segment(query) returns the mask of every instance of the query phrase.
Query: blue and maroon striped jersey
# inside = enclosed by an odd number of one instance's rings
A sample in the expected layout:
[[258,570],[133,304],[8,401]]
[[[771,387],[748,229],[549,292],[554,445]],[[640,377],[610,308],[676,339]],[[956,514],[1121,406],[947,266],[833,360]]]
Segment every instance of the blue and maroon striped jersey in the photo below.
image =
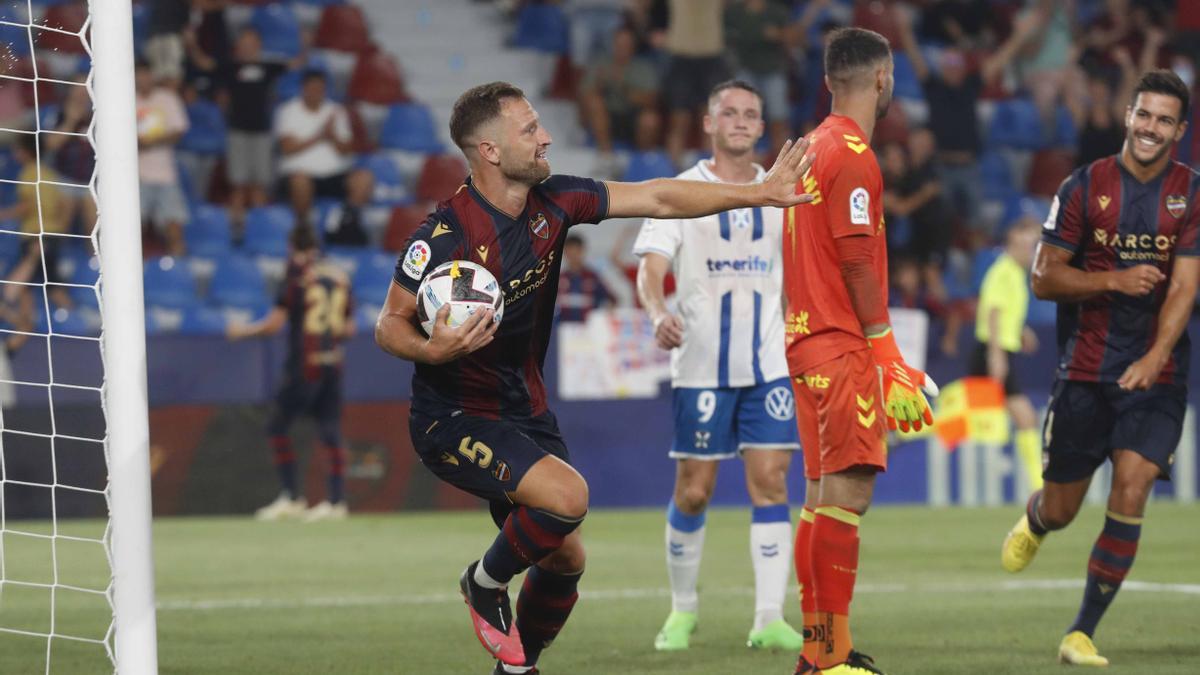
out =
[[340,374],[344,356],[342,347],[346,334],[346,322],[353,320],[353,306],[347,276],[342,270],[325,261],[300,253],[289,260],[285,279],[279,290],[275,305],[287,311],[289,327],[288,332],[288,354],[285,364],[286,376],[294,380],[315,381],[327,376]]
[[[1146,354],[1156,334],[1158,314],[1165,299],[1174,260],[1178,256],[1200,257],[1200,206],[1197,202],[1200,175],[1179,162],[1171,162],[1156,178],[1142,184],[1120,164],[1117,156],[1110,156],[1076,170],[1060,187],[1043,230],[1042,242],[1072,252],[1071,266],[1089,272],[1108,271],[1152,263],[1169,277],[1146,297],[1133,297],[1118,293],[1106,293],[1078,303],[1058,303],[1059,379],[1109,383],[1118,381],[1127,367]],[[1162,383],[1187,383],[1190,344],[1186,331],[1180,338],[1158,381]]]
[[562,254],[568,228],[578,223],[598,223],[608,215],[608,192],[602,183],[586,178],[555,175],[530,189],[524,210],[515,218],[497,209],[475,189],[469,178],[452,198],[442,203],[413,234],[394,272],[394,282],[415,294],[425,273],[450,260],[469,260],[485,267],[500,281],[505,294],[505,310],[501,325],[491,344],[466,357],[441,365],[416,364],[413,380],[413,408],[434,417],[461,411],[488,418],[522,418],[540,415],[548,409],[542,371],[553,323]]

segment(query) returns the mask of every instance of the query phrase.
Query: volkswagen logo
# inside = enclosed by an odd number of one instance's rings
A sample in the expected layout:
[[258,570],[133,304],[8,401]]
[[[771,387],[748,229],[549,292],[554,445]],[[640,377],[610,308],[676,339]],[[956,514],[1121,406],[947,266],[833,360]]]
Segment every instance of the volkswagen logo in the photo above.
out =
[[766,412],[774,419],[781,421],[785,421],[793,419],[794,415],[793,393],[787,387],[779,386],[770,390],[765,398],[764,405]]

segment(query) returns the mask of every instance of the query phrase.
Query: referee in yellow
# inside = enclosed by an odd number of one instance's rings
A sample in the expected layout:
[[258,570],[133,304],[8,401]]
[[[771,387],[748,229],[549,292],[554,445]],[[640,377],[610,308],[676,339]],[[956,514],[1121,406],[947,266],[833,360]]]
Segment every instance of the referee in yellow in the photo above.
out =
[[977,342],[968,367],[970,375],[990,377],[1002,383],[1006,397],[1006,406],[1014,424],[1016,452],[1032,491],[1042,487],[1042,448],[1036,425],[1036,414],[1030,400],[1022,391],[1011,363],[1012,356],[1021,353],[1031,353],[1037,350],[1036,334],[1025,325],[1030,295],[1028,278],[1040,232],[1039,222],[1030,217],[1024,217],[1011,225],[1007,233],[1004,251],[987,270],[983,280],[978,303],[975,333]]

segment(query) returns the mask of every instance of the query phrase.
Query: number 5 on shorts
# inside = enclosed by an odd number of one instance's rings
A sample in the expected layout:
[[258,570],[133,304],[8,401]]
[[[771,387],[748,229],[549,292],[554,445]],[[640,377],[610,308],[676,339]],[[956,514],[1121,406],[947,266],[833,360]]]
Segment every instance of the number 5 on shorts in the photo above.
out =
[[461,440],[458,452],[469,461],[475,464],[482,469],[486,469],[490,466],[493,456],[493,451],[487,445],[480,441],[475,441],[473,444],[471,437],[467,436]]

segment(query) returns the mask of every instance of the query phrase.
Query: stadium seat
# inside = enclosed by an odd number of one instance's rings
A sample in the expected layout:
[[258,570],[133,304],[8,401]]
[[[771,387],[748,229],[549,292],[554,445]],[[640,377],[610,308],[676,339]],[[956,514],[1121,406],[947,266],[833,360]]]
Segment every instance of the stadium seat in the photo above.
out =
[[[5,44],[10,49],[9,53],[14,57],[21,58],[31,54],[27,30],[19,26],[4,24],[0,26],[0,44]],[[5,20],[17,22],[25,22],[25,19],[6,19],[0,16],[0,20]],[[13,10],[3,10],[9,12]]]
[[894,64],[894,97],[925,101],[923,89],[911,61],[904,52],[895,52],[893,56]]
[[988,144],[993,147],[1001,146],[1027,150],[1072,147],[1075,140],[1074,124],[1066,108],[1061,106],[1056,110],[1052,128],[1046,129],[1033,102],[1028,99],[1017,98],[997,102],[988,132]]
[[438,137],[432,114],[426,106],[415,103],[405,103],[391,106],[381,128],[379,142],[381,147],[427,153],[436,153],[442,151],[443,146]]
[[184,310],[178,330],[183,335],[224,335],[227,323],[225,315],[222,311],[209,307],[199,306]]
[[54,334],[77,336],[90,336],[98,334],[98,326],[92,326],[86,316],[86,311],[69,309],[57,307],[50,312],[51,330]]
[[[0,232],[0,277],[7,277],[11,269],[20,259],[25,238],[15,233],[4,232]],[[15,225],[19,228],[19,223]]]
[[526,4],[520,11],[517,18],[511,45],[515,47],[532,49],[546,53],[565,54],[569,52],[569,20],[561,8],[554,4]]
[[1012,171],[1007,161],[1001,153],[990,149],[982,154],[979,161],[984,199],[999,200],[1007,200],[1015,190],[1013,182]]
[[227,130],[224,113],[216,103],[205,99],[198,99],[187,107],[189,127],[176,146],[180,150],[208,156],[224,154],[226,150]]
[[665,152],[658,150],[633,153],[622,177],[622,181],[635,182],[657,178],[674,176],[677,172],[670,158]]
[[570,101],[577,101],[579,87],[584,76],[584,70],[573,64],[570,57],[564,54],[559,56],[556,60],[554,71],[548,89],[548,95],[551,99]]
[[348,85],[347,92],[348,98],[380,105],[387,105],[406,102],[410,99],[406,94],[401,70],[393,57],[384,50],[373,46],[371,49],[360,53]]
[[[898,26],[894,19],[893,8],[894,3],[890,0],[875,0],[871,2],[855,2],[851,25],[877,32],[884,36],[891,44],[896,45],[902,44]],[[900,56],[900,52],[893,55]]]
[[232,247],[232,230],[229,216],[223,207],[207,204],[199,204],[193,210],[190,220],[184,232],[188,253],[193,256],[214,257],[227,253]]
[[[58,29],[72,33],[80,33],[88,17],[88,6],[84,3],[64,2],[48,7],[42,19],[37,25]],[[86,52],[82,39],[77,35],[47,30],[35,30],[33,35],[36,49],[65,54],[85,54]]]
[[393,209],[382,242],[382,249],[396,253],[403,251],[412,233],[425,221],[432,209],[430,204],[424,203],[400,206]]
[[384,153],[377,153],[366,157],[359,162],[359,166],[370,171],[374,177],[374,188],[372,196],[372,202],[377,204],[394,205],[407,201],[409,197],[409,192],[406,182],[397,167],[388,155]]
[[245,231],[242,247],[247,254],[282,258],[287,256],[288,237],[295,224],[294,213],[288,208],[278,204],[250,209],[247,213],[245,223]]
[[427,201],[439,201],[449,199],[463,184],[468,174],[467,168],[463,160],[459,157],[451,155],[434,155],[426,158],[417,181],[415,195],[418,200]]
[[372,44],[366,20],[361,9],[353,5],[327,5],[322,13],[316,29],[313,41],[313,47],[353,53],[362,51]]
[[394,256],[378,252],[372,252],[360,259],[358,267],[352,278],[352,289],[357,303],[378,307],[384,304],[395,268],[396,260]]
[[1048,216],[1051,201],[1043,197],[1033,196],[1021,193],[1016,193],[1009,197],[1004,204],[1004,209],[1000,224],[1000,231],[1004,231],[1013,223],[1023,217],[1029,217],[1042,223]]
[[96,289],[81,286],[94,286],[99,278],[99,259],[95,257],[89,257],[84,262],[75,264],[69,279],[74,286],[70,288],[69,295],[77,307],[85,307],[98,308],[98,295]]
[[333,245],[326,248],[323,253],[325,260],[342,270],[352,279],[362,260],[366,257],[376,252],[362,247]]
[[149,259],[144,266],[144,288],[145,302],[147,306],[180,309],[197,305],[199,301],[194,280],[182,261],[168,256]]
[[148,307],[145,312],[145,326],[147,335],[151,336],[173,334],[180,332],[185,310],[173,308],[157,307]]
[[302,49],[301,31],[297,18],[288,4],[273,3],[255,8],[250,23],[262,37],[262,55],[269,59],[290,59],[296,57]]
[[1030,194],[1051,198],[1056,194],[1060,185],[1071,173],[1075,167],[1075,159],[1073,151],[1058,149],[1049,149],[1036,152],[1032,160],[1027,187]]
[[218,262],[208,289],[208,301],[210,306],[222,308],[233,308],[251,310],[260,310],[268,304],[265,281],[257,265],[246,256],[230,255],[223,258]]

